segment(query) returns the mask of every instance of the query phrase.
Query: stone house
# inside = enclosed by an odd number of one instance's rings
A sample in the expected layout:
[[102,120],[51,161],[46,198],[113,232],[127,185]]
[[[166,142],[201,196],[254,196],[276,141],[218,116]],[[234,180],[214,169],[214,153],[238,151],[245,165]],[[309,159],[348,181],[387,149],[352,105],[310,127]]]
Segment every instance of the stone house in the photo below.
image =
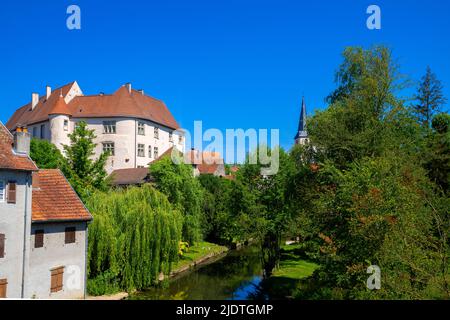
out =
[[14,137],[0,122],[0,298],[84,298],[86,288],[87,229],[92,217],[60,171],[56,170],[39,170],[28,155],[30,136],[27,132],[16,131]]
[[157,158],[171,147],[175,147],[184,153],[184,137],[177,122],[165,104],[161,101],[144,94],[143,90],[132,89],[131,84],[124,85],[112,94],[84,95],[76,81],[53,90],[47,85],[45,95],[41,97],[34,92],[30,102],[17,110],[5,125],[12,133],[19,127],[26,127],[34,137],[50,141],[63,151],[63,145],[71,144],[68,135],[74,131],[77,122],[86,121],[89,129],[95,130],[97,148],[94,153],[96,158],[103,152],[108,151],[113,155],[108,159],[106,167],[108,174],[117,169],[136,168],[146,167],[149,162]]

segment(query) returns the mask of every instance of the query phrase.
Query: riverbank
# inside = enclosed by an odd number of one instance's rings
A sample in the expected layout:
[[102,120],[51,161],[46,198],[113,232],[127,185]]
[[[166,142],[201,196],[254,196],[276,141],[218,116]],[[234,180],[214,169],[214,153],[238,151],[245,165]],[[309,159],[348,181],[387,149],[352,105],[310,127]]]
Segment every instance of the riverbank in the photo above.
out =
[[300,281],[312,275],[319,266],[316,263],[306,260],[302,254],[302,244],[282,245],[281,258],[278,268],[274,270],[272,276],[264,281],[261,285],[266,293],[268,293],[271,299],[287,299],[292,298],[292,295],[299,285]]
[[[198,242],[197,244],[189,248],[173,267],[173,269],[170,274],[168,278],[173,278],[179,276],[194,267],[213,261],[229,251],[228,247],[206,242]],[[122,300],[128,298],[129,293],[125,292],[118,292],[113,294],[108,295],[96,296],[92,296],[88,295],[85,300]],[[163,278],[161,276],[161,281]]]

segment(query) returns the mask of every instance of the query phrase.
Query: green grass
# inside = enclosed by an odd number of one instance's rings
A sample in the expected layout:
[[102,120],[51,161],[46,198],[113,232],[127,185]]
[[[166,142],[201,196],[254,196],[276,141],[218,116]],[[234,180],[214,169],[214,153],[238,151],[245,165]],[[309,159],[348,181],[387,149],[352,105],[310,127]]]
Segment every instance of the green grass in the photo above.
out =
[[177,270],[185,266],[190,264],[195,261],[210,254],[217,254],[224,251],[228,250],[227,247],[207,242],[197,242],[195,245],[190,247],[188,252],[185,253],[179,260],[179,261],[172,266],[172,270],[176,271]]
[[278,268],[274,270],[272,276],[264,282],[264,286],[269,293],[272,299],[283,299],[288,296],[292,296],[292,294],[301,280],[311,276],[318,267],[318,264],[302,259],[302,248],[301,244],[294,244],[296,245],[282,246],[282,251],[280,263]]

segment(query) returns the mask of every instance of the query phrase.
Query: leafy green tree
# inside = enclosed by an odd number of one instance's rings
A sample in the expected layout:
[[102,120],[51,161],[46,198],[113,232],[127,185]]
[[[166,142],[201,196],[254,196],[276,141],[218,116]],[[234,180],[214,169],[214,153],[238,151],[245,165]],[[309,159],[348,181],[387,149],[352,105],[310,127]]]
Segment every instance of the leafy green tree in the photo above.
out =
[[[290,182],[291,183],[294,170],[294,166],[289,155],[285,153],[283,149],[277,147],[277,150],[269,150],[270,153],[276,152],[279,156],[279,170],[277,174],[266,176],[261,175],[261,169],[264,165],[250,163],[251,155],[248,157],[246,162],[238,173],[238,180],[244,185],[246,192],[252,194],[254,198],[250,206],[253,210],[250,213],[250,217],[254,222],[254,231],[256,238],[261,242],[263,264],[266,278],[270,276],[273,270],[278,264],[280,257],[280,249],[283,233],[287,230],[292,219],[292,212],[290,207],[292,195]],[[258,150],[254,152],[259,153],[260,148],[265,146],[259,146]]]
[[[446,237],[446,199],[435,193],[423,167],[426,144],[426,131],[417,124],[413,115],[396,94],[400,77],[389,50],[379,47],[369,50],[354,48],[346,49],[343,62],[337,74],[338,89],[329,96],[330,107],[316,114],[309,122],[309,134],[314,145],[312,157],[307,150],[293,150],[292,154],[297,171],[293,179],[297,198],[301,198],[305,209],[300,211],[309,254],[320,262],[321,266],[309,284],[297,293],[299,298],[407,298],[448,297],[448,241]],[[374,264],[382,269],[382,290],[368,291],[365,285],[368,276],[366,272],[367,267]],[[317,162],[315,168],[308,164],[308,159]]]
[[65,160],[58,148],[53,144],[46,140],[37,139],[33,138],[30,145],[30,156],[36,164],[40,169],[54,169],[62,167]]
[[443,94],[443,86],[439,79],[437,78],[436,74],[432,72],[431,68],[428,66],[425,74],[422,78],[419,84],[415,98],[417,100],[417,104],[414,107],[415,113],[419,121],[424,126],[428,128],[431,124],[432,119],[434,114],[441,111],[442,107],[446,103],[446,99]]
[[109,155],[108,153],[102,153],[98,159],[94,159],[96,144],[93,142],[96,137],[93,130],[89,130],[86,122],[82,121],[77,124],[73,133],[68,135],[72,144],[63,146],[67,160],[62,168],[64,173],[72,186],[82,199],[85,199],[96,190],[100,190],[104,191],[108,189],[107,177],[107,173],[105,169],[105,165]]
[[450,114],[442,114],[435,116],[432,123],[433,131],[430,135],[428,141],[428,147],[425,156],[427,159],[425,166],[428,170],[430,179],[438,185],[445,193],[449,193],[450,179]]
[[193,170],[191,165],[185,164],[180,161],[180,163],[174,163],[168,155],[157,161],[150,166],[150,173],[155,182],[157,189],[167,195],[170,202],[183,213],[184,218],[183,231],[183,240],[189,242],[190,246],[196,242],[201,240],[203,235],[201,230],[202,220],[202,213],[201,209],[203,193],[203,190],[200,184],[193,175]]

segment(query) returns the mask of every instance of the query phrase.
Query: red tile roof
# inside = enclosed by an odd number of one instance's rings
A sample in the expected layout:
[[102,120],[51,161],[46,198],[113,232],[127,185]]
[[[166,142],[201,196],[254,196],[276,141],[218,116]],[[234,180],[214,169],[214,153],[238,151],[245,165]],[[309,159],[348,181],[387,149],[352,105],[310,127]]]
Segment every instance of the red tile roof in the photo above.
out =
[[125,85],[110,95],[105,95],[75,96],[65,107],[61,104],[57,106],[58,101],[61,94],[65,97],[74,83],[74,82],[54,90],[47,101],[45,96],[41,97],[37,106],[32,110],[30,103],[17,110],[6,125],[9,130],[13,130],[20,125],[29,125],[48,120],[50,114],[54,114],[57,112],[70,115],[75,118],[108,117],[134,117],[152,121],[172,129],[178,129],[179,125],[165,104],[161,101],[143,94],[133,89],[130,93]]
[[86,208],[76,193],[72,188],[60,170],[56,169],[50,169],[46,170],[40,170],[33,174],[32,209],[32,222],[69,221],[88,221],[92,220],[92,216]]
[[200,174],[214,174],[218,169],[224,165],[224,161],[222,157],[221,159],[220,153],[216,152],[211,152],[205,151],[201,153],[197,150],[191,150],[185,154],[185,159],[186,163],[196,164]]
[[126,169],[119,169],[112,172],[110,176],[112,180],[112,184],[117,186],[124,185],[138,185],[149,181],[150,171],[149,173],[149,168],[128,168]]
[[5,126],[0,122],[0,169],[15,170],[29,171],[33,171],[38,170],[35,164],[28,155],[24,155],[16,154],[13,150],[13,136]]

